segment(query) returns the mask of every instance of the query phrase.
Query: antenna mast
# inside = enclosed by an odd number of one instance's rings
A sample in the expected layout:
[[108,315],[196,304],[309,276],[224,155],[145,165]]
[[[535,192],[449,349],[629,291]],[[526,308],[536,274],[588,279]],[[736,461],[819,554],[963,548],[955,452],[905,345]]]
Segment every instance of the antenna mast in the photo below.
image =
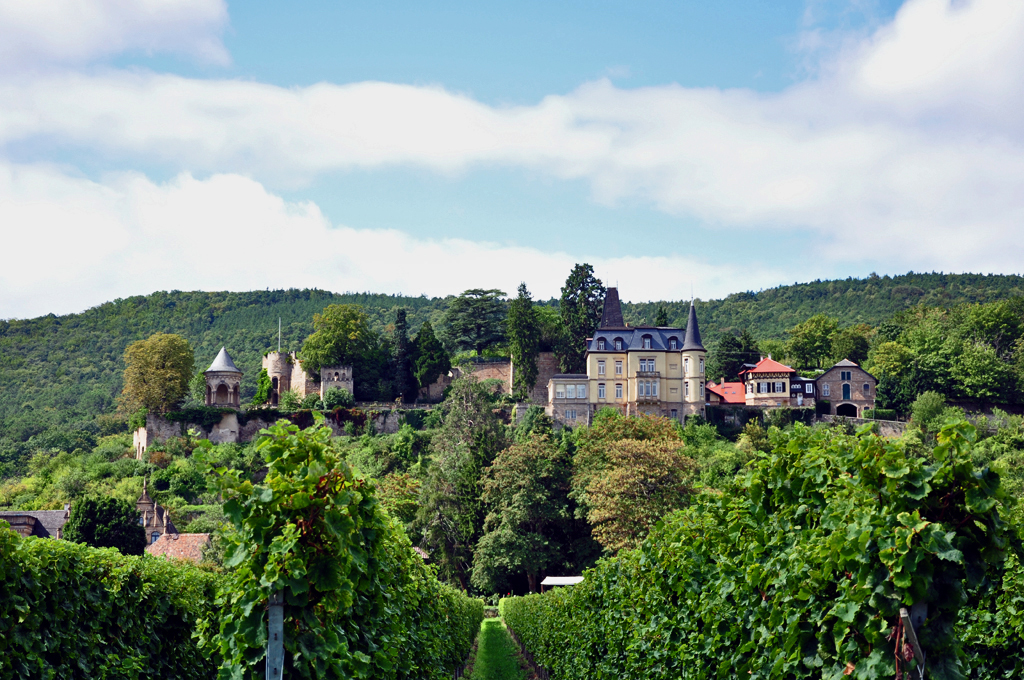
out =
[[282,352],[281,351],[281,317],[279,317],[279,322],[278,353]]

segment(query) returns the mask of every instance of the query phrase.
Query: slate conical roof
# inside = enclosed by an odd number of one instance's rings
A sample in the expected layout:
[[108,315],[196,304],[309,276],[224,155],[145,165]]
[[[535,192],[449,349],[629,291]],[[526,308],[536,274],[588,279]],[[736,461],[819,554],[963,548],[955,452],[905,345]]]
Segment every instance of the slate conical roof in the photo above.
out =
[[235,365],[232,359],[224,347],[222,347],[212,364],[206,372],[218,372],[243,373]]
[[682,351],[689,351],[693,350],[706,351],[702,344],[696,313],[693,301],[691,302]]
[[602,317],[599,328],[622,328],[625,326],[622,314],[620,302],[616,286],[607,288],[604,300]]

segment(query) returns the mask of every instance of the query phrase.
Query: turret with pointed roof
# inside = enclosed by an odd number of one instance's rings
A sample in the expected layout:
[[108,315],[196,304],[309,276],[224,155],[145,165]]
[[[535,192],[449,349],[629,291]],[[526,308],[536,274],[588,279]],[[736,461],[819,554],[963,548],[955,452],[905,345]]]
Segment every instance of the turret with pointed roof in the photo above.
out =
[[684,351],[706,351],[702,344],[695,308],[693,301],[691,299],[691,305],[689,309],[689,313],[684,342],[682,349]]
[[204,374],[206,381],[206,405],[240,409],[239,391],[243,373],[237,367],[223,346],[213,362]]

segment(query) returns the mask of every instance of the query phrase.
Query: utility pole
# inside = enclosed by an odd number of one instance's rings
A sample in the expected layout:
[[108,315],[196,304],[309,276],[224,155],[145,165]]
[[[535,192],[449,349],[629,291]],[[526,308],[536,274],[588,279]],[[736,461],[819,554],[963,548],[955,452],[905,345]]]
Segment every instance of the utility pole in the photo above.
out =
[[283,638],[283,591],[276,591],[271,593],[268,605],[268,646],[266,658],[266,666],[265,677],[269,680],[282,680],[283,676],[284,653]]

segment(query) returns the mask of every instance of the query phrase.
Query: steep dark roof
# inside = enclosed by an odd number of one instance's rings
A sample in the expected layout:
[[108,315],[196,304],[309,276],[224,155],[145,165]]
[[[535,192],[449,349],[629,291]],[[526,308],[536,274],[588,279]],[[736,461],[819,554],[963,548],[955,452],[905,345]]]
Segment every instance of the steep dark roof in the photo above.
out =
[[616,287],[609,287],[606,291],[604,301],[602,317],[599,328],[621,328],[625,327],[621,309],[621,305]]
[[57,538],[59,532],[67,521],[69,514],[69,510],[64,509],[60,510],[34,511],[4,511],[0,512],[0,519],[6,519],[9,517],[27,516],[35,518],[37,521],[33,535],[44,537],[48,537]]
[[702,344],[695,307],[692,301],[691,301],[684,343],[682,349],[684,351],[689,351],[693,350],[706,351]]
[[220,372],[243,373],[235,365],[232,359],[223,346],[212,364],[206,372]]

